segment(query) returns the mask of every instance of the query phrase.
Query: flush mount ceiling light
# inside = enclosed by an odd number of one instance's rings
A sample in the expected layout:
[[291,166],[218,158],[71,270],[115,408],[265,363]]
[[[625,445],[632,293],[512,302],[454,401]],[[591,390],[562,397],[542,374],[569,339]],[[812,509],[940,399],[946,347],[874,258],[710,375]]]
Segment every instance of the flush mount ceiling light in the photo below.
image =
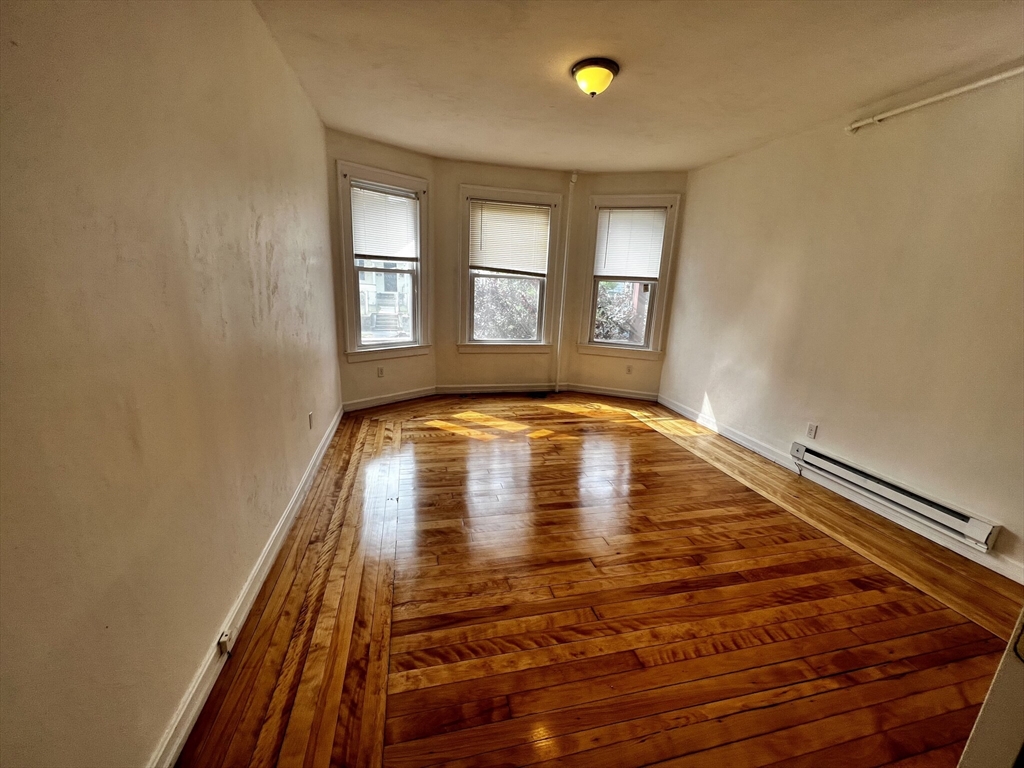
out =
[[593,97],[607,89],[613,79],[619,72],[619,66],[615,61],[605,58],[589,58],[578,62],[572,67],[571,73],[581,90]]

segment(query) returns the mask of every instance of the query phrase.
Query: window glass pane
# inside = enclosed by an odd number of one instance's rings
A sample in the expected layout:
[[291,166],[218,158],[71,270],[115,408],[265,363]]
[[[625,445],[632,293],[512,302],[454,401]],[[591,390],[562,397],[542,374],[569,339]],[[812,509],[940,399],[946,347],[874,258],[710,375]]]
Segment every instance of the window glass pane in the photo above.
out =
[[412,259],[418,259],[418,228],[419,201],[413,196],[386,193],[378,190],[363,188],[353,183],[351,190],[353,247],[355,256]]
[[595,274],[599,276],[658,278],[662,254],[666,220],[666,208],[650,209],[603,209],[599,211],[595,268]]
[[479,341],[536,341],[539,337],[539,316],[542,282],[541,278],[474,274],[472,279],[473,299],[473,339]]
[[654,284],[649,282],[631,281],[612,281],[598,280],[597,285],[595,324],[593,336],[594,341],[641,346],[645,345],[650,301]]
[[471,267],[546,275],[547,267],[551,212],[549,206],[517,204],[480,200],[470,200],[469,262]]
[[362,270],[358,270],[361,343],[365,345],[413,342],[413,283],[411,274]]

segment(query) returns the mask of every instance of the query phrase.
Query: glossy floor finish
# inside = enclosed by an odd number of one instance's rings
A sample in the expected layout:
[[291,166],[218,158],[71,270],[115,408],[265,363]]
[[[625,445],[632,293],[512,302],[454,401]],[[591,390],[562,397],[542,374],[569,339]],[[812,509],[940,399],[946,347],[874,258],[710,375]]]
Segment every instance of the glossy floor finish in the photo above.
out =
[[[889,530],[838,497],[758,458],[659,406],[576,394],[541,397],[438,397],[345,416],[312,490],[180,758],[181,766],[520,766],[537,764],[587,766],[955,766],[1005,642],[946,605],[955,605],[998,633],[1022,600],[1018,587],[906,532]],[[916,549],[889,570],[880,566],[894,539]]]

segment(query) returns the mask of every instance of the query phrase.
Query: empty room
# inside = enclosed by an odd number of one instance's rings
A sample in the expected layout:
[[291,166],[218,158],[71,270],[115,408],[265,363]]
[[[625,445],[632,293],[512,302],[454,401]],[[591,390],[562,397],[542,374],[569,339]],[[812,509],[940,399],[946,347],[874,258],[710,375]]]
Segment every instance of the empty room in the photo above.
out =
[[0,767],[5,768],[513,768],[519,766],[747,768],[1021,768],[1024,748],[1024,0],[0,0]]

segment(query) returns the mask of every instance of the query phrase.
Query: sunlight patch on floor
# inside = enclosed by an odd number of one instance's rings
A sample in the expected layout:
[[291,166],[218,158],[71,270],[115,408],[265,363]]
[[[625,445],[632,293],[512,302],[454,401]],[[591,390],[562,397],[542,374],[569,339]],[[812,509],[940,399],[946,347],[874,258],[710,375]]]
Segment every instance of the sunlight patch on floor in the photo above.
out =
[[481,413],[474,411],[465,411],[454,415],[454,417],[463,421],[467,421],[485,427],[498,429],[503,431],[515,433],[530,429],[529,425],[522,424]]
[[496,439],[497,435],[490,434],[482,431],[441,420],[426,421],[426,425],[432,427],[458,435],[484,441],[488,441]]

